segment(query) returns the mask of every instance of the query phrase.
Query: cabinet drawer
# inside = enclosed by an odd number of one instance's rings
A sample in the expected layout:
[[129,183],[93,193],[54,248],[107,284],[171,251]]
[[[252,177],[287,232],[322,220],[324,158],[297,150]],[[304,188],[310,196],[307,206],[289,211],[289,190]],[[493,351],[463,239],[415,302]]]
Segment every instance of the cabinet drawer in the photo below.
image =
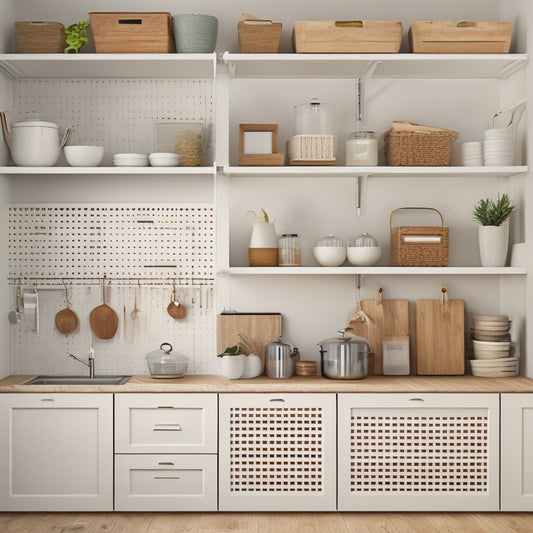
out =
[[115,511],[217,511],[217,459],[215,455],[115,455]]
[[115,399],[115,452],[120,453],[217,453],[217,394],[116,394]]

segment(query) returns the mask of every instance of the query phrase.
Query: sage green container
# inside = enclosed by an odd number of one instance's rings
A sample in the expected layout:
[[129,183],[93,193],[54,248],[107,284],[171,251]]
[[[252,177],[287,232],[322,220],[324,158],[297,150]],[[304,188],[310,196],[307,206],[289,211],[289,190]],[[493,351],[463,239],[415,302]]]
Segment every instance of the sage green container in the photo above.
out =
[[214,16],[202,14],[181,14],[173,16],[174,31],[177,53],[211,53],[215,51],[217,38],[218,24],[218,19]]

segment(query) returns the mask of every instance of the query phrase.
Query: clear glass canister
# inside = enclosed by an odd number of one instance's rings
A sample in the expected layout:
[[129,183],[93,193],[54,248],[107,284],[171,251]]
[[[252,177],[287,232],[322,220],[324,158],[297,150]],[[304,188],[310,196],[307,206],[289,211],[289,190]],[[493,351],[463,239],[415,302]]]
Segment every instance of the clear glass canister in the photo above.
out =
[[311,102],[294,106],[294,135],[336,135],[336,109],[335,104],[325,103],[321,103],[317,98],[313,98]]
[[346,142],[346,165],[365,166],[377,166],[378,162],[378,143],[377,139],[372,131],[364,130],[352,132]]
[[298,234],[283,234],[278,240],[278,266],[301,266],[301,249],[300,240]]

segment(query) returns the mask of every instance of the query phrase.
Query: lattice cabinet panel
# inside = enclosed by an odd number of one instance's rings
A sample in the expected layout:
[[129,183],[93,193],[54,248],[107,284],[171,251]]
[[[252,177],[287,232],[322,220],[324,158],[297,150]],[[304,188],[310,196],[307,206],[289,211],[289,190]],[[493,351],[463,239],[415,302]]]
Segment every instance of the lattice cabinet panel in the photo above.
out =
[[286,394],[280,395],[258,394],[221,394],[219,402],[219,414],[224,423],[220,424],[219,451],[219,508],[223,511],[331,511],[336,509],[336,441],[335,428],[336,398],[334,394]]
[[407,510],[458,511],[463,510],[496,511],[499,507],[499,399],[497,394],[472,394],[468,395],[440,394],[411,395],[405,394],[340,394],[339,399],[338,424],[339,468],[339,510],[396,511]]

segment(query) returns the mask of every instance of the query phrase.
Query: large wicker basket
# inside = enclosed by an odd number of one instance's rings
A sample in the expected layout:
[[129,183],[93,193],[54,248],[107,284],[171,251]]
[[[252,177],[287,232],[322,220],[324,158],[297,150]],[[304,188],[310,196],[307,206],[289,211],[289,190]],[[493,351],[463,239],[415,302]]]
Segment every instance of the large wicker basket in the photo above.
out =
[[384,134],[386,164],[390,166],[449,166],[451,162],[453,142],[458,138],[458,132],[418,125],[413,123],[399,122],[394,122],[391,128]]
[[[410,266],[433,267],[449,265],[449,228],[444,227],[442,214],[437,209],[428,207],[402,207],[392,211],[390,215],[392,266]],[[432,227],[426,226],[403,226],[392,228],[393,215],[401,210],[428,210],[436,212],[439,216],[441,221],[441,226]]]

